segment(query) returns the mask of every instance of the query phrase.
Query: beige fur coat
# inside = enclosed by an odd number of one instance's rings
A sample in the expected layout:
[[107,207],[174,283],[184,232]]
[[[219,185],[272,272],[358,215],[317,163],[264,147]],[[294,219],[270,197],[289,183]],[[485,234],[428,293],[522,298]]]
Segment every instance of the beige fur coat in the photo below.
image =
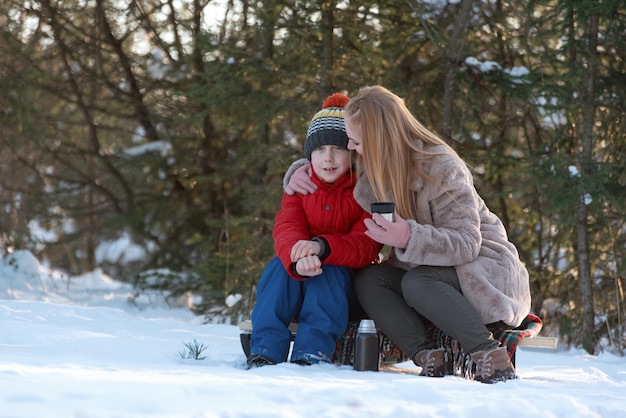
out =
[[[528,272],[521,261],[514,245],[509,241],[501,220],[488,209],[474,187],[472,175],[464,162],[455,155],[446,154],[435,156],[431,163],[424,166],[425,172],[437,182],[426,182],[417,176],[411,178],[417,210],[412,219],[407,219],[411,228],[409,243],[406,249],[394,249],[388,262],[407,270],[418,265],[443,266],[455,266],[463,293],[476,310],[484,324],[502,321],[513,326],[518,326],[529,312],[531,303]],[[361,175],[353,194],[361,206],[369,212],[374,197],[366,175]],[[293,171],[308,161],[300,159],[291,166],[285,177],[285,183],[290,178]],[[440,151],[444,148],[430,147],[427,151]]]

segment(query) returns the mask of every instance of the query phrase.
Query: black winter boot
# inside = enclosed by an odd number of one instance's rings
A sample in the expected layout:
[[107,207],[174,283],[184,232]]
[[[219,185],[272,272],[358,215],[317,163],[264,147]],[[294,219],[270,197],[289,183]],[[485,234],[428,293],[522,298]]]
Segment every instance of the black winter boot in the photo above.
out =
[[248,369],[256,368],[271,365],[275,365],[276,363],[275,361],[270,358],[267,357],[259,354],[252,354],[248,357],[247,361]]

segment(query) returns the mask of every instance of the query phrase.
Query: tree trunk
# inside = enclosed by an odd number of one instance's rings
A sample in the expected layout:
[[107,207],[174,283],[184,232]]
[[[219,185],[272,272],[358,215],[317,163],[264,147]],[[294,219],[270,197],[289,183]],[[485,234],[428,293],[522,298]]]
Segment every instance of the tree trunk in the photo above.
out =
[[[588,209],[586,201],[586,189],[582,188],[579,202],[577,224],[577,240],[579,275],[583,313],[582,346],[590,355],[595,353],[594,311],[593,292],[590,262],[590,255],[588,231]],[[593,175],[592,154],[593,132],[595,108],[595,94],[597,71],[597,59],[596,55],[599,15],[595,13],[589,17],[588,45],[587,58],[587,69],[585,81],[585,94],[583,112],[581,166],[583,173],[583,178],[588,178]]]
[[455,85],[454,80],[459,58],[464,44],[464,36],[466,35],[468,26],[472,16],[473,0],[463,0],[460,11],[454,25],[454,30],[450,39],[448,48],[446,52],[445,77],[443,100],[442,133],[445,140],[449,142],[452,136],[452,109],[453,109]]

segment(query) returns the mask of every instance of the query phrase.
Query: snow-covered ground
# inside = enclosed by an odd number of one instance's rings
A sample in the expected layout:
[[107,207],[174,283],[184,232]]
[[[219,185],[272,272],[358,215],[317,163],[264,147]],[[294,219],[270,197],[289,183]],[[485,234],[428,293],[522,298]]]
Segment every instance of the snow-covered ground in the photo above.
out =
[[[29,252],[17,252],[0,260],[0,417],[224,417],[395,417],[482,417],[497,416],[535,417],[617,417],[626,414],[626,359],[609,354],[593,357],[579,350],[561,351],[518,349],[517,359],[519,379],[487,386],[457,377],[435,379],[409,374],[382,372],[357,372],[346,366],[325,365],[306,367],[289,364],[246,370],[237,326],[204,324],[183,307],[170,308],[158,297],[141,297],[129,302],[133,289],[98,272],[72,278],[44,269]],[[185,359],[186,343],[207,346],[202,360]],[[419,370],[410,363],[402,363],[399,367],[414,371]]]

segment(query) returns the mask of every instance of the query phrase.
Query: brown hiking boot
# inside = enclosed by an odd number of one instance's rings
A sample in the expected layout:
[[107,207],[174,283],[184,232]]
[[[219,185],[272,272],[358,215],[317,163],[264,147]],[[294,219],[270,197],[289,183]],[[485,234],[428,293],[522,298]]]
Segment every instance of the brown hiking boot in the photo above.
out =
[[511,379],[516,379],[515,369],[511,362],[509,355],[505,347],[499,347],[491,350],[479,351],[466,356],[464,368],[464,376],[470,379],[478,381],[482,383],[494,383]]
[[423,350],[417,353],[413,359],[414,363],[422,368],[421,376],[436,377],[441,377],[453,374],[453,361],[451,356],[446,349],[439,348],[437,349]]

